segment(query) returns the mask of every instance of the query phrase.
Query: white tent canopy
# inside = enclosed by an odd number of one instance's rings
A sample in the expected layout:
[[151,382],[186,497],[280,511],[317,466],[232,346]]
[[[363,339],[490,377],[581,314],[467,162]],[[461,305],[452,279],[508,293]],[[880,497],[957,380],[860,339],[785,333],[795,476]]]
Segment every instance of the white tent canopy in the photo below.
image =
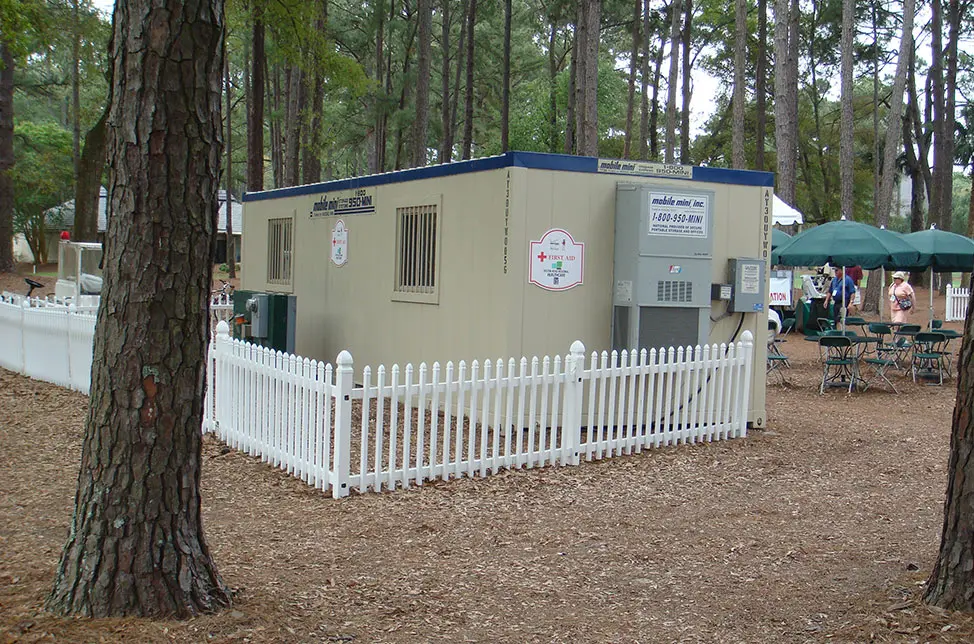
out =
[[803,224],[803,214],[783,201],[776,195],[773,196],[773,224],[780,225],[784,225]]

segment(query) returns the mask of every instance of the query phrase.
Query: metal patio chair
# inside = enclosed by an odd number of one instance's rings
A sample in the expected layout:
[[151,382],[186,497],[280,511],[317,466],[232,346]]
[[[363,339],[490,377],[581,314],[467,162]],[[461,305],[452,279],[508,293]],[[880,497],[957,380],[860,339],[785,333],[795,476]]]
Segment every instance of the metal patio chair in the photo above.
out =
[[820,395],[824,393],[825,387],[847,387],[850,394],[859,379],[857,347],[852,338],[846,335],[823,335],[819,339],[820,356],[823,368],[820,390]]
[[944,334],[935,332],[922,332],[915,335],[912,347],[912,376],[915,383],[919,373],[921,378],[937,376],[939,386],[943,384],[944,372],[947,368],[947,359],[946,355],[947,339]]

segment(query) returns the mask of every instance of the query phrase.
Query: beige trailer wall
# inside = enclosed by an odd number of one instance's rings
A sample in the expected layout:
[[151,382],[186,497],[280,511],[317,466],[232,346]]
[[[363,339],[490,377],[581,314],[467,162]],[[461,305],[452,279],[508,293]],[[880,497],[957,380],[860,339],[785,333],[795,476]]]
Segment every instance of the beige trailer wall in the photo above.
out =
[[[712,283],[729,282],[728,261],[731,257],[766,259],[763,202],[771,197],[771,188],[680,180],[654,179],[622,175],[577,173],[516,168],[513,173],[513,209],[525,213],[524,225],[516,230],[519,236],[515,245],[522,249],[511,272],[522,277],[512,293],[512,319],[520,323],[519,333],[512,333],[512,355],[544,355],[565,354],[574,340],[582,340],[588,352],[610,348],[614,250],[616,183],[640,183],[673,190],[689,189],[714,191]],[[527,281],[528,244],[552,228],[562,228],[571,233],[576,242],[585,242],[584,284],[564,292],[546,291]],[[749,329],[755,338],[754,364],[752,368],[752,394],[748,420],[756,426],[764,426],[766,419],[765,407],[767,312],[743,314],[743,323],[737,336]],[[711,325],[710,342],[718,344],[730,341],[742,318],[738,312]],[[726,310],[726,303],[712,302],[711,318],[719,318]]]
[[[348,261],[339,267],[329,260],[333,228],[339,217],[309,217],[314,203],[323,193],[245,203],[242,289],[294,293],[297,297],[296,352],[300,355],[330,361],[343,349],[351,352],[357,366],[400,363],[441,362],[502,357],[508,352],[509,315],[502,255],[506,168],[377,186],[368,190],[374,191],[376,214],[340,217],[348,230]],[[395,295],[397,208],[435,204],[438,212],[438,304],[398,301]],[[293,273],[291,288],[267,283],[268,220],[293,215],[295,222]]]
[[[245,202],[242,288],[263,291],[292,292],[297,295],[297,354],[332,361],[342,348],[351,351],[357,367],[425,362],[566,354],[573,340],[582,340],[588,351],[608,349],[610,334],[616,184],[640,182],[671,189],[713,190],[713,282],[727,283],[729,257],[765,258],[762,201],[771,188],[513,167],[374,186],[376,214],[344,217],[349,233],[348,264],[338,268],[328,258],[335,217],[312,219],[308,216],[319,194]],[[394,299],[396,207],[439,203],[441,221],[438,304],[403,303]],[[585,246],[584,283],[566,291],[550,292],[528,282],[529,245],[551,228],[563,228]],[[293,215],[296,224],[292,289],[266,283],[268,219]],[[745,314],[740,332],[750,329],[756,340],[749,422],[764,426],[767,313]],[[729,341],[742,317],[737,313],[712,325],[710,342],[720,343]],[[725,309],[725,304],[714,301],[711,316],[717,318]]]

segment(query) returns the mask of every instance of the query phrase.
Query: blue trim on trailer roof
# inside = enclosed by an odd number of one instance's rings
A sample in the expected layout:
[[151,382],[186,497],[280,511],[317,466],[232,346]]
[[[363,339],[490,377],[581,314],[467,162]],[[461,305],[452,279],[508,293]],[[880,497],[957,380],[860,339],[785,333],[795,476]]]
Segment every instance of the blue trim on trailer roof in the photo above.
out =
[[[598,158],[547,153],[511,151],[501,155],[385,173],[244,194],[242,200],[246,202],[316,194],[324,192],[376,186],[415,180],[434,178],[511,167],[598,174]],[[751,186],[774,187],[774,174],[769,172],[693,166],[691,179],[676,177],[663,177],[633,173],[612,173],[617,177],[634,176],[676,179]]]

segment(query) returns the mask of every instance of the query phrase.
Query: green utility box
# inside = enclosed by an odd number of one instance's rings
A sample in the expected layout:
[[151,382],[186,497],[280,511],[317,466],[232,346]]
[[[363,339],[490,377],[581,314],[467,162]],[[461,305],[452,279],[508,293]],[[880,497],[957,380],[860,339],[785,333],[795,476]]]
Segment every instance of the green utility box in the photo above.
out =
[[293,295],[242,290],[236,290],[233,295],[233,314],[235,320],[243,323],[235,323],[232,328],[232,337],[283,352],[294,354],[294,346],[296,315],[296,297]]

